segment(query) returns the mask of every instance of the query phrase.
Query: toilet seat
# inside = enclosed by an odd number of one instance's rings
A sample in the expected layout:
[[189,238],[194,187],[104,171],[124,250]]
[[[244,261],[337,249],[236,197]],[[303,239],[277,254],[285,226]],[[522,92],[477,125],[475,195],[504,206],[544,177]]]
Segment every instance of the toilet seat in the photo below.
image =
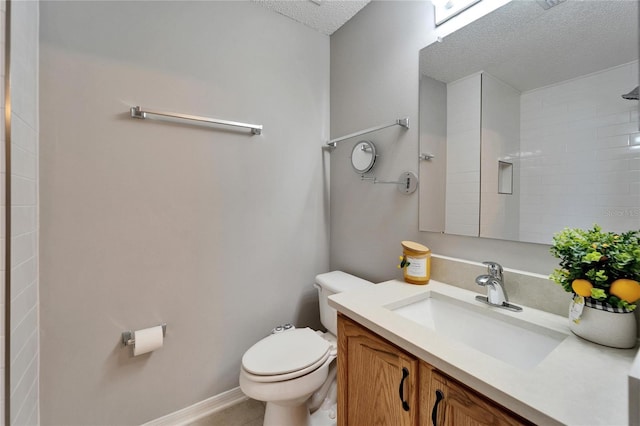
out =
[[[292,380],[301,377],[314,371],[326,363],[331,356],[330,350],[323,357],[313,364],[300,370],[295,371],[279,375],[257,375],[249,373],[242,367],[243,374],[249,379],[255,382],[268,383]],[[330,359],[335,359],[335,356]]]
[[261,340],[251,347],[244,355],[242,359],[242,367],[246,375],[252,380],[260,382],[273,382],[293,379],[309,373],[324,364],[331,354],[333,348],[330,342],[323,338],[314,331],[308,328],[291,330],[271,335]]

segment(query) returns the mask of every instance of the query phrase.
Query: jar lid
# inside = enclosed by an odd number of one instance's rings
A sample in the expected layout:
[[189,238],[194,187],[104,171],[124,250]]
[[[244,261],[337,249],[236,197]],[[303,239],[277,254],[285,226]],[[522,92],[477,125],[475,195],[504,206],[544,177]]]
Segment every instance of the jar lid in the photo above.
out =
[[420,253],[426,253],[431,252],[429,248],[421,244],[415,242],[409,241],[402,241],[401,243],[404,248],[410,250]]

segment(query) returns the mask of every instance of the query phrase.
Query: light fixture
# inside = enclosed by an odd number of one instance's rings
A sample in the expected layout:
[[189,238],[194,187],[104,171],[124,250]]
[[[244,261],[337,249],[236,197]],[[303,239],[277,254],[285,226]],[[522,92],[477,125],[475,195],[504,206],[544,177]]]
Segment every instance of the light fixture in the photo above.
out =
[[566,0],[536,0],[536,1],[543,9],[547,10],[565,1]]
[[459,14],[480,1],[481,0],[433,0],[435,21],[436,27]]

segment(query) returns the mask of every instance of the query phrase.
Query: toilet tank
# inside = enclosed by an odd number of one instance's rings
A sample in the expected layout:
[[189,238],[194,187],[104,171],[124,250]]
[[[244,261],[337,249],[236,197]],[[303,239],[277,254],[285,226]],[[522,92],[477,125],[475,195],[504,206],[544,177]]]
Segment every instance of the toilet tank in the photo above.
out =
[[334,335],[337,335],[337,311],[333,308],[329,306],[328,300],[328,296],[338,293],[361,288],[366,286],[373,285],[373,283],[341,271],[334,271],[317,275],[315,287],[318,289],[320,318],[322,323],[326,329]]

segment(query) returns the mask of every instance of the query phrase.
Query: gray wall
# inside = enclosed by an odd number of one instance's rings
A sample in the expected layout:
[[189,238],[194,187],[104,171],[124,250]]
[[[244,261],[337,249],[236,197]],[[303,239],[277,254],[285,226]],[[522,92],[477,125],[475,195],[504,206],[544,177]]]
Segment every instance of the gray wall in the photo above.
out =
[[[331,37],[331,136],[335,138],[358,130],[391,121],[398,117],[408,115],[413,120],[411,129],[407,131],[394,127],[366,136],[380,147],[381,154],[375,173],[381,179],[395,179],[405,170],[418,171],[418,51],[433,39],[433,21],[430,2],[373,1]],[[400,241],[408,239],[424,243],[437,253],[476,261],[495,260],[508,267],[545,274],[550,273],[557,263],[548,253],[548,246],[423,232],[418,232],[418,192],[406,197],[387,185],[374,185],[361,181],[351,168],[348,158],[355,139],[341,144],[331,155],[331,268],[345,270],[375,281],[402,277],[396,268],[397,257],[401,252]],[[429,181],[421,181],[419,185],[431,185]]]
[[[236,387],[243,351],[285,321],[318,327],[317,297],[312,285],[316,274],[328,270],[328,158],[320,148],[329,135],[329,38],[251,2],[41,2],[41,242],[42,424],[140,424]],[[246,132],[129,119],[129,107],[137,104],[147,107],[265,125],[263,135],[253,136]],[[122,330],[146,328],[164,321],[169,325],[164,348],[135,358],[119,343]]]

